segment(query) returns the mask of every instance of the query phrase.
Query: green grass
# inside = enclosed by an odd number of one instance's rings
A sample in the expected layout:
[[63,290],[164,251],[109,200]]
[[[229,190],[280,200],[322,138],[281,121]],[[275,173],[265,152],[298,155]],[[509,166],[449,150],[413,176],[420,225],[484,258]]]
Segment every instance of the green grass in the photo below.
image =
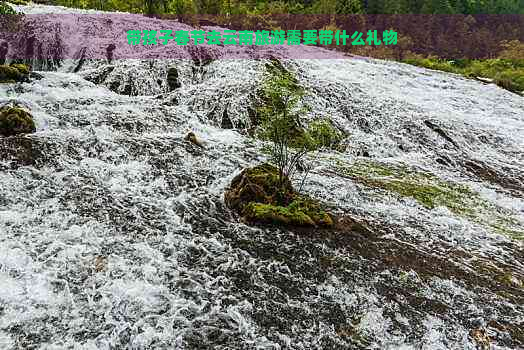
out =
[[397,194],[400,198],[405,197],[414,199],[419,205],[430,210],[440,206],[448,208],[455,215],[486,227],[496,232],[514,239],[524,239],[524,232],[520,223],[510,212],[484,199],[477,193],[464,185],[443,180],[432,174],[415,170],[403,165],[395,165],[366,161],[357,162],[350,165],[344,165],[340,160],[337,164],[337,172],[349,176],[356,182],[365,186]]
[[476,77],[488,78],[493,80],[495,84],[507,90],[518,93],[524,92],[524,59],[494,59],[474,60],[462,59],[454,60],[432,59],[427,58],[423,59],[407,59],[402,62],[430,69],[439,70],[454,73],[473,78]]

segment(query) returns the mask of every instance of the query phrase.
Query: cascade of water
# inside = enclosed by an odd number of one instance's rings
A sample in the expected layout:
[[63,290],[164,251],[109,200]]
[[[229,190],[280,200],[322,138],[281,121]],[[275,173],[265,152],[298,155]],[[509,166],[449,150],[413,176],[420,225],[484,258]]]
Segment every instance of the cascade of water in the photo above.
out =
[[[175,348],[342,349],[394,348],[473,349],[484,329],[500,350],[522,346],[524,259],[522,243],[524,220],[523,180],[524,158],[524,99],[505,90],[446,73],[430,71],[404,64],[367,59],[323,60],[282,60],[283,67],[294,72],[307,93],[304,101],[311,109],[302,122],[326,117],[346,135],[344,152],[324,150],[315,157],[313,170],[303,189],[333,207],[342,217],[349,215],[366,227],[341,233],[303,232],[270,227],[254,228],[241,223],[225,208],[222,198],[225,189],[242,168],[265,161],[261,141],[248,136],[253,98],[266,72],[266,60],[217,59],[202,61],[197,48],[188,49],[187,60],[81,60],[95,50],[105,51],[111,40],[96,48],[80,38],[73,46],[64,45],[66,35],[104,29],[104,21],[55,28],[22,44],[41,52],[33,62],[44,78],[23,83],[0,85],[0,106],[8,102],[22,106],[34,116],[37,133],[0,140],[0,348],[167,349]],[[17,7],[28,13],[73,11],[59,7],[34,5]],[[202,140],[203,148],[184,140],[189,130]],[[168,85],[168,71],[173,68],[179,84]],[[59,50],[67,60],[51,60]],[[125,23],[111,23],[123,30]]]

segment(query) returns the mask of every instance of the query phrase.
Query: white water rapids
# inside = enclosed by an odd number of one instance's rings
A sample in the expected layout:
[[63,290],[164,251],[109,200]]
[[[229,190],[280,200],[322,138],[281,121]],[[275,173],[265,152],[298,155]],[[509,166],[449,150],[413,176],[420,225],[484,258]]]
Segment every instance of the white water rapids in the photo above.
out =
[[[0,104],[12,102],[25,106],[35,118],[38,132],[22,137],[31,150],[31,162],[25,163],[15,157],[0,159],[0,349],[475,349],[480,342],[474,330],[485,332],[495,350],[524,348],[524,183],[524,98],[500,88],[450,74],[393,62],[356,58],[336,60],[283,60],[284,67],[294,72],[308,92],[305,102],[312,108],[306,119],[328,117],[347,135],[345,152],[323,151],[316,158],[304,190],[333,208],[334,212],[364,223],[370,230],[341,235],[306,234],[293,230],[251,227],[240,222],[223,204],[223,192],[240,169],[265,161],[259,141],[247,135],[250,101],[265,72],[266,60],[217,59],[203,66],[192,60],[119,60],[110,64],[100,61],[86,61],[77,74],[72,72],[79,61],[65,61],[54,71],[39,71],[43,78],[32,82],[0,85]],[[374,180],[402,181],[403,174],[380,173],[369,162],[429,174],[429,183],[461,185],[474,195],[467,211],[441,204],[429,209],[411,196],[371,185],[343,172],[359,164],[361,179],[374,172]],[[72,9],[36,5],[16,7],[26,13],[63,13]],[[181,87],[169,93],[166,84],[167,68],[177,66]],[[190,130],[206,143],[203,149],[183,140]],[[75,28],[63,29],[62,33],[87,31],[92,24],[82,22]],[[222,129],[225,113],[235,128]]]

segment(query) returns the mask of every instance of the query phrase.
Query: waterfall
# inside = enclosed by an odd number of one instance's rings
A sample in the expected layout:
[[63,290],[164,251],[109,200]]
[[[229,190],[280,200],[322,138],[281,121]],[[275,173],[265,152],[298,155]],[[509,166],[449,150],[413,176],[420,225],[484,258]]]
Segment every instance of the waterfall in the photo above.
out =
[[[43,78],[14,84],[0,84],[0,105],[15,103],[33,115],[37,133],[0,138],[0,349],[50,348],[57,349],[199,349],[473,349],[484,335],[499,349],[522,348],[524,267],[522,241],[524,234],[524,104],[521,96],[450,73],[432,71],[400,63],[361,58],[286,60],[282,50],[274,50],[275,59],[221,59],[221,50],[188,46],[183,59],[104,59],[107,47],[131,25],[127,21],[109,23],[103,16],[98,20],[58,24],[43,20],[29,23],[14,50],[27,50],[27,60]],[[246,225],[224,206],[223,193],[240,170],[267,161],[263,142],[252,135],[254,100],[271,63],[278,60],[307,92],[302,102],[309,108],[301,123],[327,117],[344,135],[343,150],[322,150],[307,160],[313,165],[303,191],[321,201],[341,219],[339,232]],[[77,10],[33,4],[16,8],[29,14],[61,14]],[[104,33],[104,40],[96,44],[89,41],[88,32]],[[201,147],[185,140],[190,131],[203,142]],[[116,45],[115,55],[129,48]],[[168,70],[171,76],[178,84],[168,84]]]

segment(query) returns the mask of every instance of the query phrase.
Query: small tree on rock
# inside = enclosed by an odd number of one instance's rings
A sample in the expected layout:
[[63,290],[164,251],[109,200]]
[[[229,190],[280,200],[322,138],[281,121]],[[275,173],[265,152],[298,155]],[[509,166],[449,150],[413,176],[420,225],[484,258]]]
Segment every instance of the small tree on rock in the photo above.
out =
[[270,156],[271,162],[279,169],[279,184],[282,185],[286,179],[292,179],[298,166],[309,152],[315,149],[315,142],[311,136],[300,124],[300,117],[308,110],[300,105],[305,91],[298,83],[295,77],[278,62],[268,66],[269,74],[263,82],[261,98],[263,104],[256,110],[261,119],[259,131],[260,138],[270,141],[270,145],[266,149]]

